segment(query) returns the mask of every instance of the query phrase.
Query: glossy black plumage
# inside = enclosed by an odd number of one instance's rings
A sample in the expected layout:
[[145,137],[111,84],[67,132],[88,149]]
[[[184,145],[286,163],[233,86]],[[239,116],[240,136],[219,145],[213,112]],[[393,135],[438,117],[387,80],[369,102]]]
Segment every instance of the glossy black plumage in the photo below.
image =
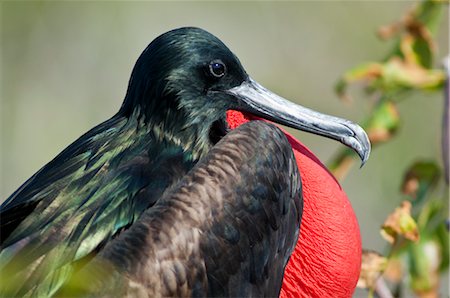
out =
[[168,192],[151,208],[147,210],[131,228],[109,243],[99,254],[96,259],[78,273],[59,294],[63,296],[70,295],[104,295],[166,297],[212,297],[273,297],[279,295],[284,268],[297,241],[302,210],[300,177],[292,150],[284,134],[275,126],[259,121],[255,121],[242,126],[227,135],[172,189]]
[[[0,206],[1,245],[0,258],[0,296],[52,296],[77,271],[103,252],[106,245],[130,228],[147,209],[151,213],[155,205],[198,161],[203,159],[219,140],[227,134],[226,112],[231,109],[249,112],[292,127],[316,133],[338,140],[351,147],[365,160],[368,156],[370,148],[367,137],[360,127],[346,120],[323,115],[287,102],[264,88],[249,77],[235,55],[216,37],[199,28],[180,28],[158,36],[142,53],[133,70],[123,105],[115,116],[95,127],[73,143],[28,180]],[[184,227],[184,223],[166,221],[163,225]],[[226,221],[212,227],[216,229],[228,226]],[[212,252],[224,256],[228,248]],[[263,212],[270,214],[276,210],[266,207]],[[280,280],[283,272],[276,272],[275,280]],[[227,279],[227,273],[223,272],[217,275]],[[273,216],[269,216],[271,223],[278,223]],[[205,251],[204,259],[211,257]],[[231,266],[246,265],[238,262]]]

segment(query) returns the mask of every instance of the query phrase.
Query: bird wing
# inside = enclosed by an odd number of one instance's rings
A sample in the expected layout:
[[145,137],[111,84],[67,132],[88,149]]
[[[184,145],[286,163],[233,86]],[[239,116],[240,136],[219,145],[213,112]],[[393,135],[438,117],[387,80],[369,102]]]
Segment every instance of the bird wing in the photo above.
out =
[[238,127],[241,131],[230,141],[240,147],[242,151],[250,151],[248,160],[237,165],[240,182],[233,188],[223,191],[222,195],[228,197],[223,209],[215,216],[210,229],[206,231],[202,241],[202,250],[205,257],[205,265],[208,270],[208,294],[214,296],[247,297],[274,297],[279,295],[283,279],[284,269],[297,242],[303,207],[303,201],[300,176],[292,149],[283,132],[273,125],[260,121],[253,121]]
[[258,121],[245,124],[229,133],[177,184],[169,190],[126,231],[110,242],[93,260],[74,275],[57,295],[62,296],[122,296],[203,297],[276,297],[280,291],[285,267],[297,241],[302,210],[301,182],[292,149],[283,133],[273,125]]
[[[113,117],[82,136],[32,177],[5,201],[0,211],[2,242],[2,249],[0,253],[0,271],[1,277],[0,296],[21,296],[27,294],[38,296],[47,296],[54,293],[71,272],[90,258],[109,240],[116,234],[133,223],[145,209],[152,205],[175,178],[177,172],[185,173],[190,166],[180,150],[162,146],[159,152],[165,158],[149,157],[152,141],[148,131],[139,127],[138,119]],[[169,163],[172,167],[161,164],[165,162]]]

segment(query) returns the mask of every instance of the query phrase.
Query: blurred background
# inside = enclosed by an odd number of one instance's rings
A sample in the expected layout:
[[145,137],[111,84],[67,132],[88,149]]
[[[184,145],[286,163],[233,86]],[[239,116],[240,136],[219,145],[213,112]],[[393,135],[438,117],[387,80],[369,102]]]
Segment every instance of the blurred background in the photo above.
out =
[[[113,115],[119,108],[124,97],[130,73],[136,60],[147,44],[160,34],[176,27],[193,26],[204,28],[220,38],[240,59],[249,74],[266,87],[286,98],[318,111],[359,122],[368,116],[371,105],[359,87],[351,87],[350,93],[354,99],[351,103],[340,101],[334,91],[334,85],[345,71],[363,62],[382,59],[392,46],[393,41],[382,41],[374,34],[379,27],[399,19],[412,5],[410,1],[279,2],[20,2],[1,2],[1,88],[0,201],[4,200],[27,179],[83,133]],[[402,200],[399,190],[405,169],[418,158],[441,160],[440,138],[441,116],[443,108],[442,92],[415,92],[407,102],[397,104],[402,117],[402,123],[395,139],[373,151],[368,163],[361,169],[353,167],[342,185],[352,203],[360,223],[363,247],[383,251],[386,244],[378,232],[386,217]],[[333,155],[342,145],[324,138],[299,132],[292,133],[305,144],[325,163],[331,159]],[[448,53],[449,31],[447,18],[437,32],[438,49],[436,64]],[[448,284],[443,287],[443,295],[448,296]]]

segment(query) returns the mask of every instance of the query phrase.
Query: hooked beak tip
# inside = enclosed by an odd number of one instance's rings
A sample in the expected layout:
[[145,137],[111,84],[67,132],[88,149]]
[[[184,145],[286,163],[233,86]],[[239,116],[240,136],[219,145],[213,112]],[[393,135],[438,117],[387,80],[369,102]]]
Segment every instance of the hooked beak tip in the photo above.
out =
[[360,168],[362,168],[366,163],[369,158],[371,151],[371,144],[368,136],[364,130],[359,126],[358,125],[354,125],[353,130],[355,133],[354,140],[355,144],[349,146],[360,156],[361,162]]
[[360,168],[362,168],[366,163],[369,158],[370,154],[370,149],[366,151],[361,155],[359,155],[361,160]]

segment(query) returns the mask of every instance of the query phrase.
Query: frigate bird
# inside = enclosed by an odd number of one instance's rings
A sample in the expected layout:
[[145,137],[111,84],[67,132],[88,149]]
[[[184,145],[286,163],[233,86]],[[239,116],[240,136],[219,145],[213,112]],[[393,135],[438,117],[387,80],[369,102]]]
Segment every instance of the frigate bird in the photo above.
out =
[[[8,277],[8,283],[0,285],[0,294],[47,296],[54,295],[75,272],[82,272],[84,268],[109,251],[118,252],[110,247],[135,231],[134,224],[153,213],[156,207],[177,195],[172,193],[184,176],[199,161],[208,160],[208,153],[229,132],[226,114],[231,109],[261,117],[282,124],[337,140],[354,149],[365,163],[369,155],[370,145],[366,134],[359,126],[347,120],[321,114],[289,102],[267,90],[247,75],[237,58],[219,39],[203,30],[189,27],[170,31],[156,38],[142,53],[133,70],[123,105],[115,116],[95,127],[70,145],[28,180],[3,203],[0,210],[1,234],[0,268],[3,280]],[[184,226],[183,222],[168,220],[161,224],[169,226]],[[207,250],[202,257],[206,259],[214,253],[221,255],[227,252]],[[282,273],[278,272],[272,279],[279,280]],[[284,254],[289,251],[289,242],[283,249]],[[124,255],[131,263],[132,253]],[[215,284],[213,279],[207,281],[210,287]],[[239,279],[230,286],[239,287]],[[130,252],[140,256],[139,251],[134,250]],[[230,262],[245,262],[245,260],[234,260]],[[208,288],[208,293],[216,293],[212,289]],[[264,210],[270,214],[274,210]]]

